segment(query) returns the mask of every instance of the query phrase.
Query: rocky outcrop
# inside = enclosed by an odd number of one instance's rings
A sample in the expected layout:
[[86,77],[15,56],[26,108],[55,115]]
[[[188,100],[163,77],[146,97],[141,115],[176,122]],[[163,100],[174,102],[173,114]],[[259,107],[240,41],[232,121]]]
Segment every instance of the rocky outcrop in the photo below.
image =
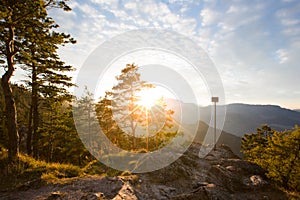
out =
[[200,146],[199,144],[193,144],[185,154],[179,159],[168,167],[157,171],[145,174],[141,174],[139,178],[143,182],[135,187],[136,194],[139,199],[204,199],[216,199],[220,200],[237,199],[287,199],[286,195],[282,192],[274,188],[266,177],[263,169],[256,165],[239,159],[227,146],[219,146],[216,151],[212,151],[202,159],[198,157]]
[[0,199],[80,199],[84,200],[103,199],[125,200],[150,199],[172,199],[176,200],[195,199],[211,200],[212,199],[224,200],[233,199],[256,199],[287,199],[286,194],[273,187],[269,181],[264,175],[265,172],[258,166],[240,159],[226,146],[219,146],[216,151],[211,152],[203,158],[198,157],[200,144],[193,143],[185,154],[181,156],[178,160],[167,167],[153,172],[122,177],[87,177],[74,179],[64,184],[53,184],[44,186],[40,188],[33,188],[0,195]]
[[117,196],[122,189],[125,182],[119,177],[109,177],[87,176],[89,177],[78,178],[66,180],[64,184],[51,184],[43,186],[39,188],[34,188],[23,190],[19,190],[12,192],[0,195],[0,199],[2,200],[12,199],[16,200],[18,199],[22,200],[27,199],[50,200],[73,199],[87,200],[106,199],[112,199]]

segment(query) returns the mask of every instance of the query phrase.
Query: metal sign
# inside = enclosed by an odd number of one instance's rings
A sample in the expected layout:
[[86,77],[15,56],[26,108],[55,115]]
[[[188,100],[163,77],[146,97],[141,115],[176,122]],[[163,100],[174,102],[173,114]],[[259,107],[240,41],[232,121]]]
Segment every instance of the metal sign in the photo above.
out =
[[211,101],[214,102],[219,102],[219,97],[212,97]]

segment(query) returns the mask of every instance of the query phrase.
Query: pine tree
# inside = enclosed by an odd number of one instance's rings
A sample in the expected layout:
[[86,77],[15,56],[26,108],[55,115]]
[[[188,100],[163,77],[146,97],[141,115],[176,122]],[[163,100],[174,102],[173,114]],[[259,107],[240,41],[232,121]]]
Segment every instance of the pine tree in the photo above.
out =
[[272,137],[275,131],[268,126],[263,124],[261,128],[257,128],[257,132],[255,133],[249,134],[245,134],[243,138],[242,139],[242,151],[246,159],[253,162],[263,166],[269,165],[265,162],[265,155],[264,153],[268,146],[268,141],[270,137]]
[[146,88],[150,88],[154,86],[152,84],[148,84],[144,81],[140,80],[140,74],[138,73],[138,69],[137,65],[131,64],[127,64],[125,68],[121,70],[121,75],[116,77],[118,84],[113,87],[111,92],[112,104],[112,111],[118,115],[118,119],[117,123],[122,129],[127,131],[132,137],[132,150],[136,150],[136,129],[138,124],[142,122],[142,118],[141,117],[143,114],[140,109],[139,110],[136,104],[139,99],[138,92]]
[[167,106],[163,98],[157,100],[157,102],[151,108],[147,108],[137,103],[141,99],[140,92],[144,90],[148,90],[155,87],[153,85],[141,80],[138,71],[138,67],[133,64],[129,64],[121,71],[121,75],[116,77],[118,83],[113,87],[111,91],[107,91],[105,95],[96,105],[96,113],[101,129],[113,144],[124,150],[146,151],[159,149],[160,145],[164,145],[178,133],[170,129],[174,126],[174,122],[172,116],[175,112],[171,110],[167,110]]
[[253,162],[257,164],[267,171],[266,175],[271,179],[275,181],[278,185],[283,187],[289,190],[295,190],[300,191],[300,147],[300,129],[297,125],[293,130],[287,130],[280,132],[273,130],[269,126],[264,125],[261,129],[257,129],[257,132],[255,133],[245,135],[242,139],[242,151],[244,154],[246,160]]
[[1,0],[0,13],[0,36],[1,40],[0,47],[0,56],[2,65],[5,70],[1,80],[1,86],[2,86],[5,98],[5,105],[7,120],[8,141],[9,159],[12,163],[16,160],[19,150],[19,137],[17,125],[17,118],[16,107],[12,91],[10,80],[15,71],[17,62],[16,57],[19,53],[27,47],[27,44],[22,42],[26,39],[26,34],[29,28],[33,26],[32,22],[43,17],[47,7],[59,7],[67,10],[71,9],[62,1],[54,1],[56,0],[40,1],[6,0]]
[[[99,100],[97,104],[96,105],[96,113],[99,124],[103,133],[116,145],[123,149],[129,149],[129,148],[128,142],[124,142],[125,139],[122,131],[119,127],[115,120],[113,120],[113,116],[111,102],[112,104],[111,96],[111,92],[106,92],[105,96]],[[124,146],[126,143],[128,146]],[[101,150],[104,151],[106,150]]]
[[102,148],[102,143],[101,136],[99,132],[100,130],[96,114],[96,109],[95,102],[93,98],[93,93],[89,92],[87,87],[86,86],[83,96],[78,99],[75,99],[73,104],[74,116],[75,118],[76,116],[76,125],[78,133],[79,134],[82,141],[87,148],[91,151],[93,155],[102,153],[98,150]]
[[[73,70],[72,66],[65,65],[59,58],[57,54],[58,45],[61,45],[67,43],[75,43],[74,39],[67,35],[53,31],[54,28],[58,27],[50,17],[46,17],[46,12],[41,20],[33,19],[34,27],[29,28],[28,34],[23,42],[27,44],[27,48],[20,52],[18,59],[24,64],[22,68],[29,72],[28,76],[31,79],[27,82],[31,89],[32,94],[31,99],[31,105],[28,123],[29,128],[28,129],[27,152],[30,156],[33,146],[33,153],[34,157],[38,158],[38,152],[39,134],[38,130],[39,124],[39,100],[41,97],[51,93],[50,98],[56,98],[67,94],[66,87],[74,86],[71,82],[71,78],[64,73]],[[33,134],[33,143],[30,142]]]
[[40,116],[41,124],[39,130],[41,134],[39,147],[40,149],[40,158],[49,162],[58,162],[71,163],[81,165],[84,163],[85,156],[90,155],[84,147],[80,139],[77,134],[73,118],[72,113],[71,105],[67,102],[63,102],[54,100],[50,98],[48,98],[42,101],[43,104]]
[[267,169],[268,171],[268,177],[276,181],[280,185],[281,185],[287,189],[292,190],[300,190],[299,183],[300,185],[300,176],[299,172],[300,168],[300,129],[296,126],[294,130],[288,130],[281,132],[276,132],[270,140],[269,143],[269,147],[266,153],[269,157],[268,162],[269,160],[269,165]]

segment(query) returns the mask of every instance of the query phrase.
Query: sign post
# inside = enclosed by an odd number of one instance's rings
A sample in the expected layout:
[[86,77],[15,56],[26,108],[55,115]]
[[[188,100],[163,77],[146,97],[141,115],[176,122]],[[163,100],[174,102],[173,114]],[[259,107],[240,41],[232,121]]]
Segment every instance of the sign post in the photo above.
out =
[[212,97],[211,100],[214,104],[214,152],[216,149],[216,103],[219,102],[219,97]]

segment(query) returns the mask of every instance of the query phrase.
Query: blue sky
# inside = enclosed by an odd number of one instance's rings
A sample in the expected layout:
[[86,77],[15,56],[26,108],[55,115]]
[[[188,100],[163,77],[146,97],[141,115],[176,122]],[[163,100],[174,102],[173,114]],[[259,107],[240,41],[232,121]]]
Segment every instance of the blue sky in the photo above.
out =
[[300,1],[294,0],[256,0],[251,1],[233,0],[204,0],[200,1],[192,0],[132,1],[110,0],[72,0],[68,3],[73,10],[67,13],[57,10],[50,10],[51,15],[61,27],[61,31],[69,33],[77,40],[77,45],[68,45],[59,50],[62,60],[80,69],[88,55],[99,45],[106,40],[126,31],[152,27],[167,29],[180,33],[190,38],[206,51],[218,70],[223,82],[227,103],[274,104],[290,108],[300,108],[300,5]]

